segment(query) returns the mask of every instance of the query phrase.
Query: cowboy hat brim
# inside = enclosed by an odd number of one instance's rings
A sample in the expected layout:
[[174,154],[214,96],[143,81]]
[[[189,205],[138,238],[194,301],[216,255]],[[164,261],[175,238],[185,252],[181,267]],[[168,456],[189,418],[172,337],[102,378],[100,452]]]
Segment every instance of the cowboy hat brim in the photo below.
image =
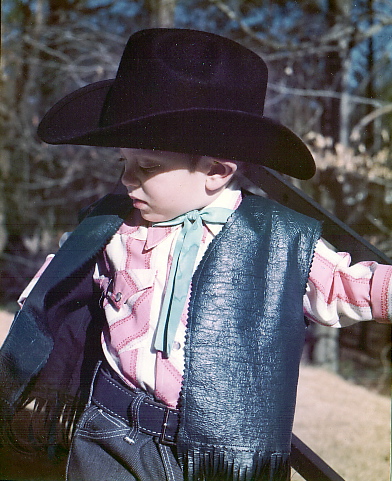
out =
[[107,147],[152,149],[216,157],[259,164],[300,179],[308,179],[315,174],[315,166],[313,157],[301,139],[288,128],[267,117],[238,110],[196,108],[157,112],[152,115],[140,116],[114,125],[100,126],[99,121],[105,101],[114,81],[111,79],[93,83],[66,96],[52,107],[42,119],[37,132],[40,139],[50,144],[72,144]]

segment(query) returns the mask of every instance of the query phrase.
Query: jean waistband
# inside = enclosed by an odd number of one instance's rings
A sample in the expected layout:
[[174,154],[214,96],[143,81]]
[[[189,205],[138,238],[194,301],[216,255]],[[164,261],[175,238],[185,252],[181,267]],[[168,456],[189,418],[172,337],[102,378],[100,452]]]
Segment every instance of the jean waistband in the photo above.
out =
[[[96,376],[92,396],[92,400],[97,406],[121,419],[131,427],[136,427],[141,432],[158,437],[162,444],[175,445],[179,422],[179,411],[168,407],[151,399],[145,394],[128,388],[111,377],[100,368]],[[137,403],[137,409],[134,408]]]

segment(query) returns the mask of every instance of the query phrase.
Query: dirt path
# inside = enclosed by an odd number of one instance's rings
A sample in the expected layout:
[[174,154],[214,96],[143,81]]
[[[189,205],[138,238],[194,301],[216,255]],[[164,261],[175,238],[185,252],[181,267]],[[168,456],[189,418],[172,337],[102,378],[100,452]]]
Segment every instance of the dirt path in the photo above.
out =
[[[387,481],[389,477],[390,433],[390,401],[387,397],[371,392],[364,388],[350,383],[338,376],[321,369],[302,365],[298,393],[298,397],[294,431],[298,437],[316,452],[347,481]],[[36,473],[31,476],[14,474],[10,478],[11,472],[7,470],[7,478],[3,478],[0,471],[0,479],[40,481],[52,479],[46,468],[40,475],[38,466],[30,471]],[[0,311],[0,346],[14,316]],[[18,473],[22,464],[13,457],[11,473],[15,468]],[[302,479],[297,473],[291,479],[296,481]],[[21,460],[26,474],[27,460]]]

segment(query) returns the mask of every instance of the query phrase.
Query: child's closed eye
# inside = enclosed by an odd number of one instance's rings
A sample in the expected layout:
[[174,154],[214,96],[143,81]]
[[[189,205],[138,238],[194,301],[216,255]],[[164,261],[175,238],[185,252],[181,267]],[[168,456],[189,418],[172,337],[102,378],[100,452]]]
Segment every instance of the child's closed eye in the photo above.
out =
[[140,165],[139,163],[139,167],[142,172],[148,173],[152,173],[159,169],[161,167],[160,164],[144,165]]
[[[147,173],[152,173],[159,169],[161,166],[161,164],[155,163],[146,163],[138,162],[137,160],[136,165],[142,172]],[[121,163],[126,163],[127,159],[125,157],[121,157],[117,160]]]

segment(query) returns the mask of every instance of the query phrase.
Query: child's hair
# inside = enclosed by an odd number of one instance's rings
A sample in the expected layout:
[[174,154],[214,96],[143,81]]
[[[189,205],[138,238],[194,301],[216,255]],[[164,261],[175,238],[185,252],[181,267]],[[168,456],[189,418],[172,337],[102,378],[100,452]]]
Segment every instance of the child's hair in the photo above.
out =
[[192,154],[188,154],[189,164],[189,171],[193,173],[193,171],[194,173],[199,162],[202,157],[201,155]]
[[[199,162],[203,156],[200,155],[188,154],[189,164],[189,168],[190,172],[194,172]],[[226,159],[216,158],[217,162],[221,161],[222,162],[228,161],[233,162],[237,165],[237,170],[235,174],[234,175],[237,173],[243,173],[248,170],[247,169],[248,167],[246,163],[238,161]]]

